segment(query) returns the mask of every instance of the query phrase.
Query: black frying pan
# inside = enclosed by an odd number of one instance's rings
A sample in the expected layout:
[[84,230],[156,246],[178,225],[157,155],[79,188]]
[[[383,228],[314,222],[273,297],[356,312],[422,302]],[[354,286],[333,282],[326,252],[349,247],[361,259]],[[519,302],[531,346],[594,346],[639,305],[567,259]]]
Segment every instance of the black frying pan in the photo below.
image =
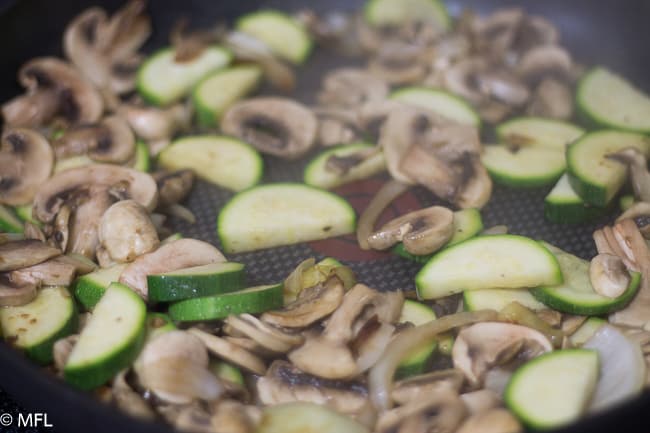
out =
[[[588,64],[604,64],[618,71],[646,90],[650,90],[650,52],[646,45],[650,40],[650,27],[646,24],[650,13],[650,3],[645,0],[550,0],[542,1],[472,0],[447,0],[451,11],[455,16],[465,5],[484,13],[499,7],[517,5],[525,7],[528,12],[544,15],[560,27],[564,42],[579,61]],[[59,433],[87,432],[102,433],[126,432],[161,433],[172,430],[164,426],[140,423],[98,403],[88,395],[74,390],[39,369],[16,352],[0,343],[0,386],[30,411],[47,413],[49,421]],[[15,80],[16,73],[21,64],[32,57],[44,55],[61,55],[61,36],[67,22],[84,8],[98,3],[111,11],[122,4],[124,0],[55,1],[49,0],[0,0],[0,101],[4,101],[21,91]],[[543,198],[549,189],[519,192],[496,187],[493,198],[483,212],[486,225],[507,224],[511,232],[544,239],[587,259],[595,253],[591,234],[595,228],[609,222],[605,219],[588,225],[568,226],[550,224],[543,220]],[[208,26],[219,20],[229,20],[260,7],[273,7],[291,11],[307,6],[320,11],[335,9],[350,10],[359,8],[364,0],[332,0],[317,3],[297,0],[257,1],[151,0],[149,7],[154,23],[154,33],[149,44],[149,49],[166,44],[168,31],[180,16],[189,16],[193,26]],[[232,259],[246,263],[251,284],[280,280],[303,258],[327,254],[323,246],[301,245],[236,256]],[[646,392],[643,396],[625,405],[566,428],[566,432],[650,432],[650,422],[644,422],[650,405],[650,393]],[[200,181],[187,202],[200,219],[194,227],[175,221],[176,228],[188,236],[206,239],[218,245],[214,230],[217,209],[231,194]],[[383,256],[371,261],[355,260],[349,262],[362,281],[379,288],[411,288],[416,267],[399,259]],[[319,49],[299,72],[298,98],[310,103],[325,69],[335,66],[342,61]],[[265,181],[299,180],[302,166],[267,158]],[[417,190],[412,194],[416,204],[432,204],[434,198],[423,190]],[[371,193],[362,189],[351,193],[357,198]],[[344,241],[333,246],[341,254],[346,247]]]

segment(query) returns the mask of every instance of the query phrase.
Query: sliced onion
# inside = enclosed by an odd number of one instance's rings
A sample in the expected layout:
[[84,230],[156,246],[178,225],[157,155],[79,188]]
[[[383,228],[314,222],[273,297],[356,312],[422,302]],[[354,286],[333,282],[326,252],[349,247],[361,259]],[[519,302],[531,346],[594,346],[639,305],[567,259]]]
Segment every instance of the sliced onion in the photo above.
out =
[[406,191],[410,186],[395,180],[391,180],[384,184],[373,198],[367,207],[360,216],[357,231],[357,238],[360,248],[366,250],[370,249],[367,239],[374,230],[375,223],[385,208],[394,200]]
[[285,280],[283,286],[285,305],[296,300],[303,288],[303,274],[309,269],[315,266],[315,258],[309,258],[302,261],[289,275]]
[[392,402],[390,398],[393,377],[397,367],[407,353],[411,353],[415,349],[429,343],[439,334],[454,328],[478,322],[497,320],[497,313],[491,310],[483,310],[472,312],[463,312],[447,316],[401,332],[393,339],[384,352],[381,358],[369,372],[369,393],[375,407],[379,410],[385,410],[390,408]]
[[382,323],[378,329],[370,336],[365,340],[358,350],[357,365],[360,372],[364,372],[373,366],[380,359],[391,339],[395,328],[393,325]]
[[646,364],[641,349],[638,344],[628,339],[617,329],[610,325],[604,325],[584,344],[583,348],[592,349],[598,352],[600,360],[600,379],[588,411],[593,412],[605,409],[634,397],[640,394],[646,381]]

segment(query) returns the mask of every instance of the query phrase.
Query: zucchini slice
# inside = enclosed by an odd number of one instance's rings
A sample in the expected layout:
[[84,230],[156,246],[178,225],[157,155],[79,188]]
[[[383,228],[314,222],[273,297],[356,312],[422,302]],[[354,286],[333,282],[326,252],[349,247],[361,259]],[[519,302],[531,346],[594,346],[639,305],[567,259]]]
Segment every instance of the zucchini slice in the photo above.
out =
[[549,194],[545,197],[544,206],[544,214],[547,220],[555,223],[570,224],[576,224],[585,222],[601,216],[606,212],[606,208],[593,206],[584,202],[571,186],[568,175],[565,173],[558,181]]
[[420,270],[416,277],[416,284],[418,296],[423,299],[437,299],[467,290],[492,289],[496,288],[513,289],[536,287],[543,285],[554,285],[562,283],[562,273],[556,257],[540,243],[532,239],[516,235],[491,235],[476,237],[439,252]]
[[421,107],[432,111],[451,120],[464,124],[475,126],[480,128],[481,124],[481,118],[474,109],[462,98],[446,91],[422,87],[418,87],[412,86],[399,89],[393,92],[390,97],[391,99]]
[[544,244],[556,257],[564,278],[563,284],[555,285],[546,285],[532,289],[531,292],[539,301],[560,312],[579,315],[603,315],[620,309],[629,303],[638,290],[641,276],[636,272],[631,273],[631,279],[628,287],[622,295],[616,298],[608,298],[595,292],[591,284],[589,274],[589,262],[559,249],[549,244]]
[[282,308],[283,304],[283,297],[282,284],[276,284],[252,287],[241,291],[184,300],[170,305],[169,314],[172,319],[179,322],[223,319],[231,315],[247,313],[255,314],[270,310]]
[[259,153],[251,146],[234,138],[217,135],[204,135],[202,136],[190,136],[179,139],[163,150],[159,156],[159,164],[170,170],[176,170],[190,168],[200,177],[215,184],[234,191],[240,191],[251,187],[259,182],[263,173],[263,161]]
[[[455,211],[453,216],[454,234],[445,247],[450,247],[475,236],[479,234],[484,229],[482,218],[479,210],[472,208]],[[420,256],[411,254],[404,248],[403,243],[400,242],[393,247],[392,251],[396,254],[404,258],[423,264],[427,262],[435,253]]]
[[188,94],[195,85],[210,73],[226,66],[230,63],[232,56],[230,52],[220,46],[211,46],[206,49],[196,58],[188,62],[179,63],[175,61],[175,50],[170,47],[159,50],[143,62],[137,74],[137,90],[146,101],[154,105],[165,106],[176,102]]
[[167,314],[154,312],[147,313],[146,324],[146,340],[147,342],[155,338],[160,335],[173,330],[177,329],[171,319]]
[[197,85],[192,93],[192,100],[197,113],[197,119],[200,125],[205,126],[216,126],[222,114],[234,103],[253,91],[258,85],[262,76],[262,71],[258,66],[252,65],[242,65],[218,71],[206,78]]
[[217,231],[224,250],[229,253],[236,253],[327,238],[354,232],[356,217],[354,210],[345,199],[329,192],[301,184],[287,183],[279,183],[256,187],[235,195],[222,209],[218,216]]
[[24,222],[30,222],[40,227],[42,225],[40,222],[33,218],[32,213],[32,204],[28,204],[26,205],[18,206],[13,209],[18,218]]
[[[13,212],[9,207],[0,204],[0,232],[9,233],[23,233],[23,223]],[[29,207],[31,212],[31,204]]]
[[574,141],[584,134],[585,130],[577,126],[567,122],[551,119],[535,117],[519,117],[508,121],[501,124],[496,127],[496,133],[499,143],[520,147],[537,146],[552,148],[564,152],[566,146]]
[[126,267],[126,264],[119,264],[112,267],[100,269],[77,278],[73,285],[73,290],[76,298],[83,306],[87,310],[92,310],[100,300],[111,283],[118,281],[121,274]]
[[585,344],[607,321],[603,319],[596,317],[589,317],[569,338],[571,345],[580,347]]
[[121,370],[129,366],[136,358],[145,340],[146,322],[146,306],[143,300],[128,287],[119,283],[112,283],[96,306],[91,317],[79,336],[79,340],[71,352],[64,369],[64,379],[77,388],[88,390],[93,389],[105,383]]
[[439,0],[368,0],[364,8],[364,13],[366,21],[370,24],[378,27],[404,24],[410,22],[431,22],[436,24],[443,30],[449,30],[452,24],[451,19],[443,2]]
[[566,158],[570,183],[574,190],[584,201],[593,205],[603,207],[607,205],[616,194],[624,183],[626,179],[627,170],[625,166],[620,163],[607,158],[608,154],[614,153],[627,147],[636,147],[647,156],[650,154],[650,138],[639,134],[610,130],[603,130],[586,134],[568,147]]
[[47,364],[53,361],[52,347],[56,341],[69,335],[76,331],[78,317],[73,298],[65,287],[49,287],[41,290],[35,299],[26,305],[0,308],[0,323],[2,327],[2,334],[7,342],[13,346],[24,350],[27,356],[40,364]]
[[580,112],[590,120],[598,125],[615,129],[644,133],[650,133],[650,97],[634,86],[622,77],[602,67],[596,67],[586,74],[580,81],[577,88],[577,104]]
[[[426,372],[427,364],[435,350],[437,345],[436,341],[432,341],[418,348],[404,357],[395,374],[399,378],[421,374]],[[416,326],[424,324],[437,319],[435,312],[428,306],[416,301],[408,299],[404,301],[400,317],[398,321],[400,323],[409,322]]]
[[157,275],[147,275],[148,299],[154,302],[165,302],[174,301],[197,297],[214,295],[244,289],[244,264],[229,262],[223,262],[188,268]]
[[63,171],[84,166],[94,163],[92,159],[86,155],[79,155],[70,157],[56,161],[53,170],[53,174],[57,174]]
[[150,168],[150,155],[149,148],[145,142],[138,140],[136,144],[135,156],[133,164],[133,168],[142,172],[149,172]]
[[504,392],[505,403],[522,422],[529,427],[538,430],[552,429],[569,423],[577,419],[586,411],[589,401],[593,394],[598,380],[599,370],[599,357],[596,351],[582,349],[572,349],[552,352],[542,355],[525,364],[514,373]]
[[[370,150],[376,146],[368,143],[354,143],[340,146],[324,151],[313,159],[306,167],[304,173],[304,182],[309,185],[320,188],[327,189],[331,189],[347,183],[368,178],[385,170],[386,166],[384,154],[380,151],[359,164],[354,165],[346,172],[342,174],[327,168],[328,160],[333,156],[341,158],[356,154],[365,150]],[[354,159],[350,163],[355,164]]]
[[245,386],[245,381],[242,373],[240,369],[233,365],[223,361],[212,361],[209,366],[210,370],[219,378],[236,384],[238,385]]
[[535,299],[535,297],[527,291],[523,290],[503,289],[485,289],[481,290],[464,291],[463,295],[463,300],[465,311],[474,311],[488,309],[496,311],[500,311],[512,302],[516,302],[534,311],[538,311],[548,308],[544,304]]
[[304,26],[292,17],[282,12],[275,10],[264,10],[245,15],[238,20],[236,26],[237,30],[244,32],[258,39],[263,42],[278,56],[295,64],[302,64],[308,56],[312,47],[312,43],[311,38]]
[[493,180],[500,184],[512,187],[539,187],[554,183],[564,172],[566,165],[564,152],[560,150],[542,147],[527,147],[513,148],[502,145],[485,146],[481,159]]
[[306,433],[310,432],[327,433],[370,433],[366,427],[349,417],[341,414],[323,405],[304,402],[292,402],[271,406],[267,406],[263,410],[257,433]]
[[626,194],[626,195],[621,196],[619,200],[619,206],[622,212],[626,211],[635,204],[635,199],[634,195],[630,194]]

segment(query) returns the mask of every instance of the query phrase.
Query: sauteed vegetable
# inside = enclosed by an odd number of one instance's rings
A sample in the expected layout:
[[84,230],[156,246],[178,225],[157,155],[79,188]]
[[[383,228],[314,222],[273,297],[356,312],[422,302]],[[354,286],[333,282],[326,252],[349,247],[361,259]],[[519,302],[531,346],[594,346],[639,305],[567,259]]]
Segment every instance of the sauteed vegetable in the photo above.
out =
[[[181,431],[225,433],[322,432],[427,433],[519,432],[525,429],[552,429],[633,398],[647,386],[650,357],[650,252],[649,248],[650,182],[646,161],[650,151],[650,98],[612,70],[581,66],[561,44],[558,29],[546,19],[512,7],[482,17],[468,10],[453,19],[439,0],[369,0],[358,14],[258,11],[239,18],[233,25],[193,30],[184,19],[169,34],[169,45],[148,56],[140,52],[152,29],[144,0],[131,0],[112,15],[97,6],[84,11],[69,24],[63,35],[64,58],[32,58],[17,73],[25,92],[2,105],[3,129],[0,146],[0,299],[0,323],[5,341],[76,388],[143,420],[164,420]],[[246,282],[246,265],[228,260],[227,255],[356,233],[360,249],[388,251],[421,264],[412,290],[379,291],[359,281],[350,268],[335,258],[304,258],[285,279],[251,287]],[[586,261],[541,240],[508,233],[507,226],[485,228],[480,211],[490,200],[494,181],[514,189],[555,184],[544,203],[545,218],[558,223],[580,223],[615,211],[612,204],[629,179],[633,191],[617,221],[593,232],[598,255]],[[220,247],[170,231],[168,216],[197,222],[193,212],[183,205],[197,177],[236,194],[214,216]],[[299,65],[308,61],[312,50],[328,50],[354,58],[350,65],[326,72],[312,107],[291,97]],[[426,188],[438,200],[379,225],[380,214],[398,197],[416,185]],[[351,204],[330,189],[372,177],[384,183],[358,218]],[[306,161],[303,182],[260,184],[268,158]]]

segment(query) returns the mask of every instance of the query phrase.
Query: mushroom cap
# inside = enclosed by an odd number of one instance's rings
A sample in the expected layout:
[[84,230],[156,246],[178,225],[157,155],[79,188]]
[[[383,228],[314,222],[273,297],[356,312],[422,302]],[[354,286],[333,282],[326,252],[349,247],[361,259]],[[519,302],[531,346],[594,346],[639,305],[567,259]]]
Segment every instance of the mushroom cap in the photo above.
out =
[[631,277],[622,259],[616,255],[610,254],[599,254],[590,261],[589,274],[591,285],[598,294],[610,298],[616,298],[623,294],[626,290],[629,284]]
[[9,306],[18,306],[27,304],[36,298],[37,294],[37,284],[30,282],[14,281],[5,274],[0,273],[0,307]]
[[169,173],[165,172],[154,173],[153,175],[158,186],[159,194],[159,205],[164,206],[181,202],[187,195],[190,191],[192,187],[194,179],[194,172],[188,169],[184,169]]
[[571,56],[568,51],[561,47],[556,45],[541,45],[531,49],[524,54],[518,63],[516,71],[518,75],[531,84],[535,84],[545,77],[552,74],[555,78],[566,79],[571,75],[573,65]]
[[368,68],[370,73],[392,85],[404,85],[417,83],[424,79],[428,71],[428,65],[431,59],[431,51],[425,47],[417,46],[406,43],[395,41],[388,41],[382,45],[376,56],[369,61]]
[[475,208],[480,209],[487,204],[491,196],[493,185],[492,180],[483,164],[477,156],[471,156],[467,169],[463,171],[461,186],[459,191],[454,201],[454,203],[463,209]]
[[329,72],[325,77],[322,85],[323,89],[318,96],[319,103],[326,106],[335,106],[345,108],[356,108],[366,103],[373,102],[379,102],[386,99],[390,90],[388,84],[383,80],[365,70],[356,68],[344,67]]
[[318,126],[317,118],[308,108],[290,99],[277,97],[259,97],[246,100],[233,105],[225,114],[221,123],[221,128],[225,133],[239,138],[249,143],[262,152],[290,159],[298,158],[308,152],[315,142]]
[[108,19],[107,13],[104,9],[97,7],[92,7],[85,10],[73,19],[66,28],[63,38],[63,47],[66,57],[90,80],[100,88],[104,86],[108,80],[108,64],[109,60],[100,49],[96,48],[95,45],[100,45],[98,39],[102,36],[101,32]]
[[38,240],[26,239],[25,240],[11,241],[0,244],[0,272],[15,270],[35,265],[62,254],[60,250]]
[[39,221],[47,223],[52,221],[62,205],[80,191],[87,191],[92,187],[101,190],[107,191],[112,187],[118,186],[123,189],[126,196],[138,202],[148,210],[153,210],[157,203],[158,193],[156,183],[150,175],[130,168],[115,165],[101,164],[93,164],[68,170],[59,173],[54,176],[39,190],[34,199],[33,214]]
[[199,338],[205,345],[209,352],[225,360],[235,364],[253,373],[260,375],[264,375],[266,371],[266,366],[262,360],[244,348],[227,340],[208,333],[197,328],[191,328],[189,332]]
[[126,103],[119,106],[117,110],[118,114],[125,118],[137,136],[142,139],[150,141],[169,140],[179,130],[189,125],[191,118],[191,111],[188,106],[182,104],[178,104],[165,108],[151,107],[147,107]]
[[52,171],[54,160],[53,152],[47,140],[39,133],[30,129],[16,128],[6,130],[2,136],[0,143],[0,203],[16,206],[27,204],[31,202],[42,184],[48,179]]
[[59,159],[85,154],[95,161],[120,164],[128,161],[134,155],[136,143],[134,134],[126,121],[120,117],[113,115],[105,118],[98,123],[81,125],[70,129],[52,143],[58,160]]
[[103,113],[104,105],[102,97],[98,91],[68,63],[52,57],[42,57],[30,60],[20,69],[18,77],[21,84],[26,87],[29,93],[34,93],[42,91],[53,92],[58,100],[56,113],[60,115],[72,124],[92,123],[97,122]]
[[[455,341],[452,351],[452,355],[454,367],[462,371],[471,384],[475,385],[481,382],[486,372],[491,368],[503,362],[509,361],[509,359],[504,359],[506,355],[514,356],[520,351],[525,343],[532,342],[544,352],[552,351],[552,346],[548,338],[538,331],[528,327],[509,323],[493,322],[481,322],[470,326],[460,331]],[[538,351],[532,351],[526,355],[539,355]]]
[[228,317],[225,322],[224,331],[228,334],[235,336],[244,336],[250,338],[263,348],[273,353],[278,354],[286,353],[294,347],[300,345],[305,340],[300,334],[291,334],[264,322],[249,314],[241,314],[236,316],[234,315]]
[[564,81],[560,81],[552,77],[547,77],[542,80],[536,88],[527,109],[527,114],[535,116],[564,120],[568,119],[572,116],[574,107],[572,88]]
[[439,249],[450,240],[454,232],[453,223],[453,212],[447,208],[440,206],[434,206],[408,213],[390,221],[369,237],[368,242],[371,247],[381,250],[389,248],[398,242],[402,241],[406,250],[412,254],[421,255],[433,253]]

